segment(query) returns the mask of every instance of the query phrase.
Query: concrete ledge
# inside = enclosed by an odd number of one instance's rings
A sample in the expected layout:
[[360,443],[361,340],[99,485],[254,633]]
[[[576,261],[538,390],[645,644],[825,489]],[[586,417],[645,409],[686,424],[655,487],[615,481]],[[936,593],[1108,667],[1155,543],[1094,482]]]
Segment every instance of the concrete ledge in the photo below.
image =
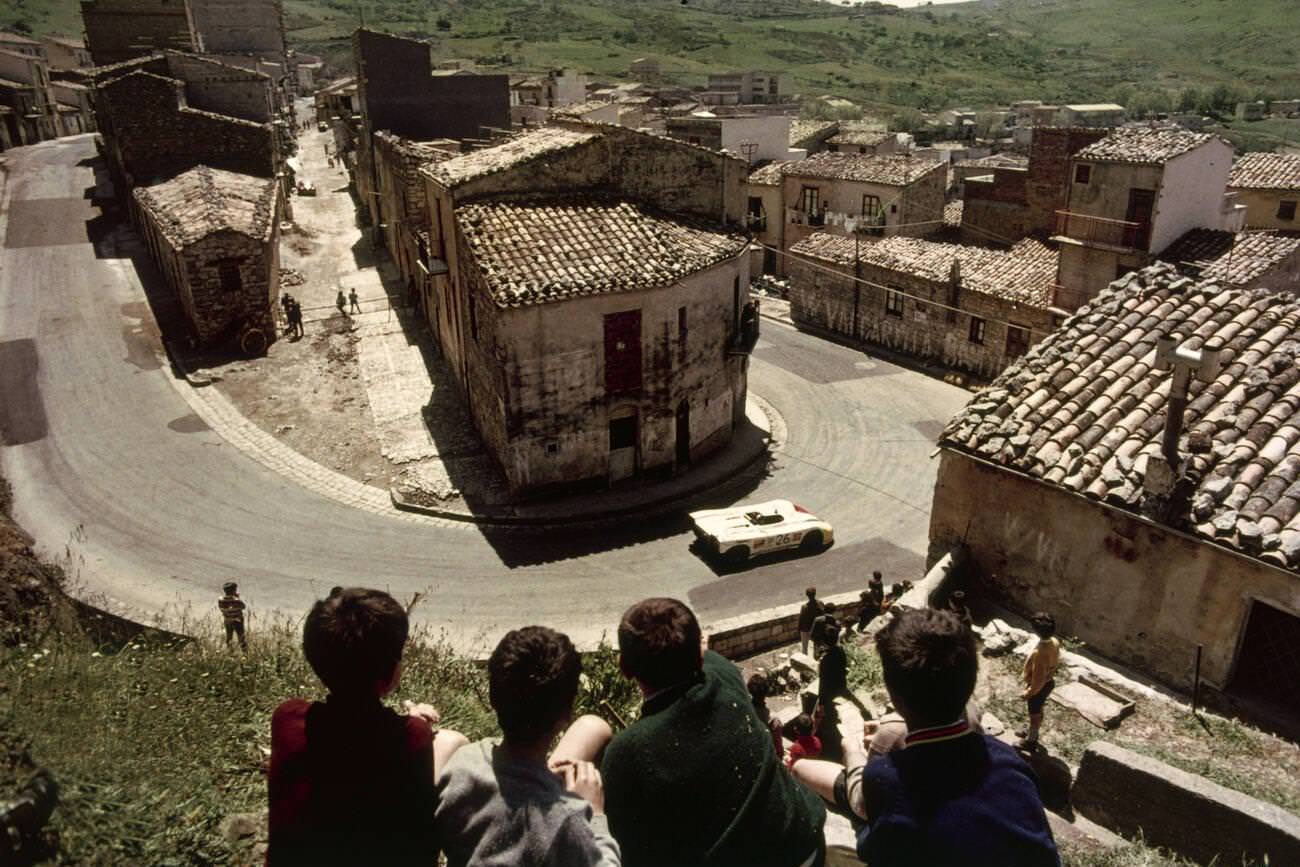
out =
[[1090,744],[1082,757],[1071,798],[1074,808],[1089,819],[1129,837],[1141,832],[1146,842],[1164,847],[1205,865],[1217,858],[1220,864],[1267,863],[1275,865],[1300,864],[1300,818],[1280,808],[1109,743],[1101,741]]

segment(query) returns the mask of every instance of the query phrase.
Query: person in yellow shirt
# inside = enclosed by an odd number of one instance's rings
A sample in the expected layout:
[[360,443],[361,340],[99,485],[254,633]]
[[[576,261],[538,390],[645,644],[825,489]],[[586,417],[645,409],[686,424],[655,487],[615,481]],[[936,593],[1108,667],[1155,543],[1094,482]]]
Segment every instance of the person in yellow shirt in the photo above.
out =
[[1025,751],[1037,748],[1045,704],[1055,685],[1053,677],[1060,658],[1060,642],[1055,636],[1055,622],[1052,616],[1044,612],[1037,612],[1031,619],[1031,625],[1038,638],[1037,644],[1026,660],[1023,671],[1025,686],[1022,696],[1027,701],[1029,720],[1029,728],[1016,732],[1020,739],[1017,746]]

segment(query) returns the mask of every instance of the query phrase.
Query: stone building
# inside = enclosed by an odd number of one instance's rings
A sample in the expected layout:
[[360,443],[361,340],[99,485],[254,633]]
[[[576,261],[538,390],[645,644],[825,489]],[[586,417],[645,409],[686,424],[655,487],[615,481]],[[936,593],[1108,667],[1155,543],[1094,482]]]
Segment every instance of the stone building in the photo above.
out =
[[671,137],[717,150],[725,150],[743,159],[750,165],[764,161],[798,159],[805,155],[801,152],[792,152],[788,144],[790,135],[790,118],[779,115],[730,115],[721,117],[704,113],[697,113],[684,117],[669,119],[666,124],[667,134]]
[[898,153],[897,142],[897,134],[888,132],[877,125],[858,122],[840,122],[839,131],[826,142],[826,149],[835,153],[858,154],[872,156]]
[[993,166],[989,172],[964,178],[961,193],[964,203],[961,231],[962,242],[1011,244],[1026,236],[1045,239],[1056,230],[1056,212],[1065,208],[1069,193],[1070,160],[1077,151],[1107,136],[1109,130],[1044,127],[1024,127],[1030,134],[1028,164],[1023,168],[1012,165]]
[[1187,231],[1198,228],[1240,230],[1245,213],[1225,192],[1234,152],[1231,144],[1217,136],[1174,129],[1123,128],[1077,152],[1072,160],[1067,206],[1058,212],[1054,238],[1061,246],[1057,304],[1073,310],[1124,273],[1142,267]]
[[987,380],[993,378],[1057,325],[1051,307],[1058,254],[1038,241],[1026,238],[1007,251],[897,237],[866,244],[859,239],[818,233],[792,246],[789,267],[791,312],[796,325],[821,330],[882,347]]
[[734,94],[738,104],[782,104],[790,102],[793,98],[793,78],[787,73],[774,74],[757,71],[746,71],[742,72],[712,73],[708,76],[706,91],[721,94]]
[[[1200,647],[1202,680],[1221,695],[1295,724],[1300,714],[1300,514],[1298,445],[1300,441],[1300,303],[1293,295],[1234,289],[1182,277],[1171,265],[1156,265],[1113,283],[977,396],[944,432],[931,519],[931,560],[958,545],[966,546],[971,581],[1019,612],[1053,612],[1061,633],[1080,637],[1090,648],[1186,691],[1191,686]],[[1164,349],[1219,350],[1218,361],[1192,376],[1188,404],[1171,429],[1177,465],[1171,472],[1166,445],[1171,377],[1159,340],[1176,335]]]
[[48,59],[42,42],[20,34],[7,31],[0,31],[0,49],[18,54],[40,59]]
[[793,119],[790,128],[789,145],[792,150],[803,150],[808,156],[828,149],[830,140],[839,134],[840,122],[836,121],[806,120]]
[[124,190],[164,180],[200,164],[268,178],[283,175],[288,143],[282,138],[275,123],[269,79],[264,73],[242,69],[197,55],[169,52],[95,70],[95,105],[110,170]]
[[133,214],[153,258],[179,300],[198,344],[233,338],[241,348],[254,354],[276,338],[274,307],[279,295],[279,232],[280,194],[275,181],[198,165],[164,183],[135,189]]
[[511,127],[509,81],[508,75],[484,75],[454,70],[434,70],[428,43],[359,28],[353,35],[353,54],[356,67],[358,95],[364,127],[371,132],[386,130],[413,141],[483,139],[492,138],[493,130],[508,131]]
[[748,297],[746,241],[734,231],[743,214],[744,163],[726,154],[621,127],[576,124],[539,129],[516,139],[423,167],[430,216],[424,309],[446,359],[465,394],[476,426],[517,493],[583,484],[605,485],[635,475],[670,474],[726,443],[744,415],[747,356],[757,324]]
[[42,37],[42,46],[51,71],[63,71],[89,68],[94,65],[84,39],[60,36],[49,35]]
[[0,104],[12,110],[4,115],[10,145],[15,146],[32,144],[61,135],[56,104],[51,88],[48,66],[40,54],[22,53],[0,48]]
[[[868,239],[895,235],[924,236],[942,230],[948,171],[943,163],[904,156],[868,156],[853,154],[821,153],[798,161],[774,163],[760,169],[749,178],[749,212],[760,217],[765,227],[757,233],[762,243],[784,253],[804,238],[819,232],[845,235],[859,233]],[[785,257],[773,252],[763,269],[786,273]]]
[[1300,231],[1300,221],[1297,217],[1297,204],[1300,200],[1300,155],[1267,153],[1245,153],[1235,162],[1228,180],[1228,191],[1235,193],[1237,203],[1246,207],[1246,225],[1252,228],[1269,228]]
[[1061,127],[1068,128],[1112,128],[1120,126],[1126,119],[1126,107],[1113,103],[1101,103],[1099,104],[1073,104],[1060,106],[1055,123]]
[[188,3],[176,0],[81,0],[81,12],[86,34],[86,45],[95,66],[100,67],[112,65],[167,49],[194,52],[199,48],[190,17]]

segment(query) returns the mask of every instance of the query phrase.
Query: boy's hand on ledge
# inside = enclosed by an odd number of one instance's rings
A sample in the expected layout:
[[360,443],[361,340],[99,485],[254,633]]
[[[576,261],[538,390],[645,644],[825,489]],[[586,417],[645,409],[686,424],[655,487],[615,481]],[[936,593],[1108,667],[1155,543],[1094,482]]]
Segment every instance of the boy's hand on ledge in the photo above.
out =
[[441,720],[440,712],[430,704],[424,703],[416,703],[409,701],[404,701],[403,706],[408,716],[420,718],[425,720],[432,726],[437,726]]
[[602,815],[604,811],[604,797],[602,780],[599,771],[592,762],[563,760],[553,764],[551,768],[562,780],[566,790],[581,797],[590,804],[595,815]]

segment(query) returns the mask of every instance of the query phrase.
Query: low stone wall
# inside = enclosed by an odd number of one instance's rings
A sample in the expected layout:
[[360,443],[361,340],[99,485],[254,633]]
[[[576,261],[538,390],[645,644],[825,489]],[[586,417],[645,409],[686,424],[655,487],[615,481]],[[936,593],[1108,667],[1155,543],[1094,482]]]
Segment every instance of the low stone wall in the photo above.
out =
[[[798,641],[798,613],[804,602],[800,601],[705,625],[709,648],[731,659],[746,658],[774,648],[789,645]],[[959,551],[941,558],[895,605],[907,607],[924,607],[936,599],[955,568],[962,560],[963,554]],[[821,597],[822,601],[834,603],[836,615],[842,620],[856,620],[861,608],[860,592]]]
[[1200,863],[1244,864],[1300,864],[1300,819],[1280,808],[1109,743],[1100,740],[1088,746],[1081,761],[1071,798],[1074,808],[1089,819],[1131,837],[1140,832],[1148,844],[1165,847]]

